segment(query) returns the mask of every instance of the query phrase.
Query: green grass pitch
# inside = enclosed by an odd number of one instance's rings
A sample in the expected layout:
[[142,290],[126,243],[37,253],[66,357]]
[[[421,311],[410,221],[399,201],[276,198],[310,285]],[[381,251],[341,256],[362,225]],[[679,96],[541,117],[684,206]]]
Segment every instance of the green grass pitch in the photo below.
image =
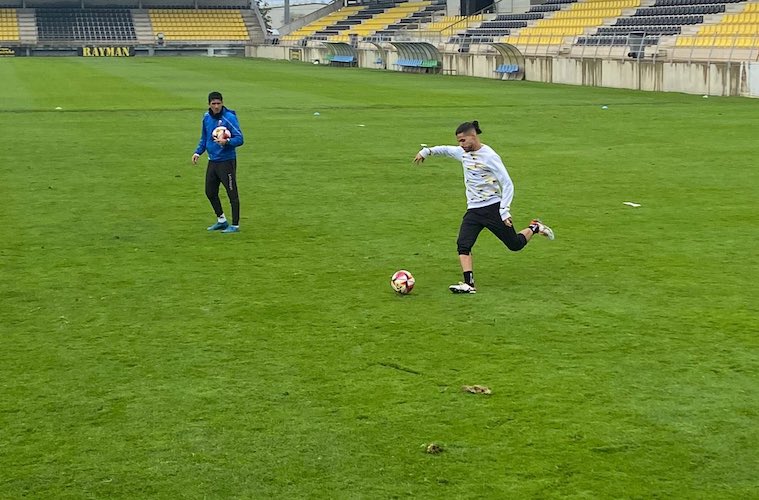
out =
[[[759,101],[406,74],[242,59],[148,58],[91,61],[69,57],[0,61],[0,132],[3,137],[0,244],[0,498],[756,498],[759,487],[758,289]],[[456,125],[475,119],[482,123],[483,140],[502,155],[517,188],[511,211],[519,228],[538,215],[555,229],[556,241],[536,239],[521,253],[508,252],[492,235],[483,232],[474,253],[478,295],[452,296],[446,287],[460,279],[455,240],[465,203],[460,163],[436,157],[417,167],[410,163],[420,144],[453,144]],[[247,142],[238,152],[243,231],[238,235],[207,234],[213,215],[203,193],[204,167],[189,164],[210,90],[220,90],[239,116]],[[388,277],[402,267],[414,273],[418,285],[409,297],[393,294]],[[464,384],[490,386],[492,396],[464,394]],[[429,442],[443,446],[440,455],[423,452]]]

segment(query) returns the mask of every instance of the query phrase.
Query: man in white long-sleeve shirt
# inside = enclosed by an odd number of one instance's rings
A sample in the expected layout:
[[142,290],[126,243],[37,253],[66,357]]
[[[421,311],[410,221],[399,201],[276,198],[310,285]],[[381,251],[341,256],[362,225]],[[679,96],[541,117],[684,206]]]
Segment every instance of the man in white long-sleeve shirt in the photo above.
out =
[[534,234],[541,234],[553,241],[553,231],[538,219],[533,219],[528,227],[517,233],[513,227],[510,208],[514,193],[514,186],[499,155],[490,147],[480,142],[479,136],[482,132],[477,121],[462,123],[455,132],[459,146],[445,146],[425,147],[417,153],[414,162],[420,165],[427,157],[436,155],[454,158],[462,162],[467,200],[467,210],[462,221],[457,242],[459,258],[465,280],[448,288],[454,293],[476,293],[473,272],[473,264],[471,251],[481,231],[486,228],[496,236],[512,251],[519,251],[528,243]]

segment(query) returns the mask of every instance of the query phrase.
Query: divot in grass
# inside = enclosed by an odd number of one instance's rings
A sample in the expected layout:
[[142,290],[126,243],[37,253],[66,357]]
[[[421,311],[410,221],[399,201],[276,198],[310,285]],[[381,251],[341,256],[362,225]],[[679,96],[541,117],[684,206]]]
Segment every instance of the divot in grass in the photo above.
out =
[[491,395],[492,393],[491,389],[485,386],[480,385],[476,385],[470,386],[465,385],[461,387],[463,391],[475,394]]
[[423,445],[424,448],[425,446],[425,452],[428,454],[439,454],[443,452],[444,448],[440,445],[436,443],[429,443],[431,444]]

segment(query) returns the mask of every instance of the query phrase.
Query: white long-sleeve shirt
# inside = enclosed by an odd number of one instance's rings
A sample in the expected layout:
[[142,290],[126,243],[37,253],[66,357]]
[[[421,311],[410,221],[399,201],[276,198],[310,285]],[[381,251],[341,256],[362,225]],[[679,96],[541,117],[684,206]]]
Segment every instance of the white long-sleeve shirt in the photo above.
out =
[[483,144],[478,151],[466,152],[459,146],[445,146],[425,147],[418,153],[425,158],[431,155],[452,157],[462,162],[466,190],[467,208],[479,208],[500,202],[500,213],[502,220],[511,217],[510,207],[514,194],[514,186],[500,157],[491,147]]

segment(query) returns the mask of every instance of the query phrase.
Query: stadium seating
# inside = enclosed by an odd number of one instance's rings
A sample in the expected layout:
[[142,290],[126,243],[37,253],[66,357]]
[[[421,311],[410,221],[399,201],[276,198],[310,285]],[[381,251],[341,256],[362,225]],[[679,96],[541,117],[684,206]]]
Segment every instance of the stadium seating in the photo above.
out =
[[149,9],[149,15],[154,35],[162,33],[166,42],[204,42],[214,40],[222,40],[226,42],[245,42],[251,39],[239,9]]
[[423,23],[431,21],[437,13],[444,11],[445,7],[445,0],[426,0],[410,2],[405,0],[382,0],[380,1],[345,7],[284,36],[280,37],[280,41],[300,42],[308,39],[347,43],[352,41],[369,37],[373,39],[386,40],[391,38],[398,30],[413,29],[418,27]]
[[331,36],[327,39],[330,41],[343,42],[349,42],[352,34],[360,38],[369,37],[380,31],[386,30],[387,27],[398,23],[403,19],[423,10],[431,4],[429,0],[422,1],[379,4],[363,11],[364,14],[369,13],[370,9],[381,10],[378,12],[372,12],[371,17],[360,22],[352,25],[340,34]]
[[483,20],[483,15],[473,15],[471,16],[447,16],[424,27],[424,30],[431,32],[438,33],[442,35],[449,36],[459,33],[479,25]]
[[18,20],[16,9],[0,9],[0,42],[4,41],[15,42],[20,40]]
[[513,30],[524,28],[538,20],[543,19],[551,13],[560,10],[570,4],[578,2],[576,0],[548,0],[546,3],[532,6],[527,12],[520,14],[500,14],[491,20],[482,22],[479,26],[471,27],[463,33],[459,32],[448,41],[452,43],[457,43],[461,44],[460,52],[467,52],[471,43],[478,43],[499,41],[511,34]]
[[42,8],[36,10],[38,41],[45,42],[80,41],[93,42],[116,42],[135,41],[136,37],[131,14],[128,9],[72,9]]
[[[345,7],[298,29],[289,34],[280,37],[280,41],[298,41],[308,37],[313,37],[318,31],[329,30],[327,34],[338,34],[341,30],[346,29],[354,22],[351,21],[344,23],[362,10],[363,6],[351,6]],[[326,39],[325,35],[321,38]]]
[[506,74],[517,73],[519,70],[519,66],[515,64],[500,64],[494,71],[497,73]]
[[551,10],[553,5],[567,4],[563,9],[537,12],[533,14],[544,17],[543,12],[553,13],[550,17],[539,19],[525,28],[520,29],[516,35],[507,37],[505,41],[515,45],[553,45],[560,44],[569,37],[573,37],[584,33],[587,29],[599,26],[611,19],[619,17],[622,13],[623,9],[634,8],[640,5],[640,0],[590,0],[568,3],[555,0],[549,0],[548,5]]
[[398,59],[395,65],[397,66],[411,68],[437,68],[439,65],[439,61],[435,60],[415,59]]
[[[684,27],[702,24],[707,20],[705,16],[718,15],[726,12],[726,4],[733,3],[738,3],[739,0],[728,0],[724,1],[712,0],[657,0],[651,7],[639,8],[632,16],[621,17],[612,25],[599,28],[596,32],[587,37],[581,37],[577,43],[581,45],[627,45],[631,43],[630,35],[635,34],[643,37],[641,43],[645,45],[659,44],[661,36],[681,35]],[[717,33],[720,28],[713,28],[705,26],[700,29],[699,33],[710,34]],[[679,37],[676,45],[687,45],[692,37]],[[706,43],[705,39],[696,43]],[[731,18],[729,13],[725,18]],[[750,33],[750,28],[746,33]]]
[[354,56],[344,55],[336,55],[332,56],[328,56],[328,60],[331,62],[346,63],[351,63],[355,62],[355,58]]
[[680,36],[676,41],[676,47],[705,47],[759,49],[759,3],[750,3],[744,6],[743,12],[726,14],[722,17],[719,23],[702,26],[694,36]]
[[431,23],[441,19],[446,9],[446,4],[445,0],[429,0],[424,8],[412,12],[408,15],[397,22],[389,25],[385,28],[377,31],[371,38],[377,40],[387,40],[403,31],[410,31],[424,29]]

